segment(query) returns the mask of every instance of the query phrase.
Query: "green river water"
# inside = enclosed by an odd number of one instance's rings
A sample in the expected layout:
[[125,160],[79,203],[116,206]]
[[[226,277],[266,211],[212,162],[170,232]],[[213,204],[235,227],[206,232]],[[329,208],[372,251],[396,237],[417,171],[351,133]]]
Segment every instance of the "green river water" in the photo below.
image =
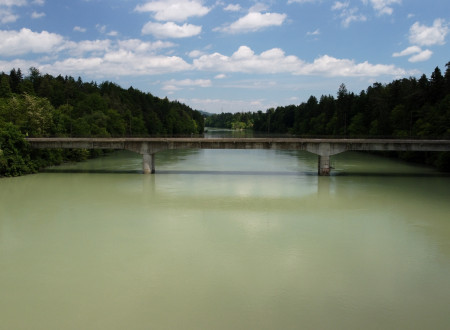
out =
[[317,156],[304,152],[261,150],[185,150],[156,153],[156,175],[142,175],[142,156],[128,152],[118,152],[99,159],[52,168],[43,173],[15,178],[0,179],[0,329],[391,329],[450,329],[450,177],[429,168],[362,153],[344,153],[331,158],[335,168],[330,177],[317,177]]

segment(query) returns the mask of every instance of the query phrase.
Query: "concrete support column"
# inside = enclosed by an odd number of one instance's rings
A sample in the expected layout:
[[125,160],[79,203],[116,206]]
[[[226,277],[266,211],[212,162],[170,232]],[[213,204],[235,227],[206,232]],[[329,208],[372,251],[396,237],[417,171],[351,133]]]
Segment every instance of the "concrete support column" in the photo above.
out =
[[329,155],[323,156],[319,155],[318,164],[318,172],[319,176],[329,176],[330,174],[331,167],[330,166],[330,157]]
[[144,174],[148,174],[155,173],[155,154],[143,154],[143,170]]

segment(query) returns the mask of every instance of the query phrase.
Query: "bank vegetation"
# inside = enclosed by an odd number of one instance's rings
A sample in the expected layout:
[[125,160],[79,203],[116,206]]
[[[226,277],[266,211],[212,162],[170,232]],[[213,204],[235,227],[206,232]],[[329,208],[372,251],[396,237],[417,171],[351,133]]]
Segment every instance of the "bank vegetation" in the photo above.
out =
[[134,88],[124,89],[110,81],[99,84],[92,82],[84,82],[79,78],[43,75],[35,68],[31,68],[25,77],[20,69],[13,69],[8,74],[2,73],[0,77],[0,176],[17,176],[22,174],[33,173],[44,167],[71,160],[80,161],[103,152],[98,150],[35,150],[30,148],[24,137],[125,137],[168,136],[201,135],[204,130],[204,119],[202,114],[179,102],[156,97],[149,93],[144,93]]
[[[396,80],[387,84],[376,83],[357,94],[348,91],[344,83],[339,87],[336,97],[332,95],[322,95],[319,99],[314,96],[309,97],[307,101],[298,105],[291,105],[268,109],[264,112],[226,113],[217,114],[207,117],[206,126],[210,127],[233,128],[238,126],[242,128],[251,128],[256,131],[269,133],[288,134],[301,137],[369,138],[445,139],[450,139],[450,61],[446,66],[445,75],[437,66],[429,78],[424,74],[418,79],[413,77]],[[385,154],[389,156],[395,156],[410,161],[428,164],[443,170],[450,171],[450,152],[421,152],[423,153],[402,152]]]

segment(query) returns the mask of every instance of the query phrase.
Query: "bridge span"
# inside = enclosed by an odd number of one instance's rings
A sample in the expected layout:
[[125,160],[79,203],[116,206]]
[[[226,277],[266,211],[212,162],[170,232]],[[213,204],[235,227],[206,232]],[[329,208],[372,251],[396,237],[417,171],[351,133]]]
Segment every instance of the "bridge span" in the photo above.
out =
[[315,139],[293,138],[26,138],[32,148],[50,148],[57,149],[61,148],[104,149],[120,149],[132,151],[143,155],[143,173],[155,173],[155,153],[165,150],[178,149],[262,149],[285,150],[303,150],[318,155],[318,175],[329,175],[331,170],[330,163],[330,156],[347,151],[450,151],[450,140],[408,140],[386,139]]

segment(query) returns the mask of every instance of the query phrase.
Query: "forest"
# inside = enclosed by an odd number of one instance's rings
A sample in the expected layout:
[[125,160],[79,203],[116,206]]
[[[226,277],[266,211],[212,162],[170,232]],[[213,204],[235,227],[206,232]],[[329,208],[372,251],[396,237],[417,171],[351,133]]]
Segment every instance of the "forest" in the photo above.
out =
[[[271,133],[287,134],[299,137],[375,138],[446,139],[450,139],[450,61],[446,65],[445,75],[437,66],[429,78],[424,74],[418,79],[413,77],[396,80],[387,84],[376,83],[357,94],[348,91],[344,84],[340,85],[336,97],[331,95],[323,95],[318,99],[311,95],[307,101],[298,105],[292,105],[268,109],[264,112],[224,113],[208,116],[205,125],[209,127],[217,127],[235,129],[242,129],[251,128],[256,131]],[[386,156],[394,156],[410,161],[428,164],[446,171],[450,171],[450,153],[422,153],[403,152],[395,154],[389,153]]]
[[84,82],[79,78],[43,75],[35,68],[31,68],[25,77],[20,69],[12,69],[9,74],[2,72],[0,78],[0,176],[15,176],[35,172],[44,167],[72,160],[83,160],[103,152],[96,150],[35,150],[30,148],[25,139],[26,136],[33,137],[129,137],[201,135],[204,130],[204,118],[201,113],[177,101],[170,101],[166,98],[162,99],[133,88],[124,89],[116,84],[107,81],[100,84],[93,82]]
[[[322,95],[318,100],[314,95],[300,105],[288,105],[256,112],[224,113],[207,116],[177,101],[170,101],[166,98],[162,99],[133,88],[124,89],[112,82],[84,82],[79,78],[43,75],[35,68],[31,68],[25,77],[20,69],[13,69],[7,74],[2,72],[0,78],[0,176],[15,176],[35,172],[44,167],[68,161],[77,161],[100,155],[100,150],[35,150],[30,148],[24,137],[54,136],[59,137],[188,136],[203,134],[205,126],[235,129],[252,129],[259,132],[283,134],[302,137],[450,139],[450,61],[444,74],[437,66],[429,78],[424,74],[418,79],[413,77],[396,80],[387,84],[376,83],[357,94],[348,91],[345,85],[341,84],[336,95]],[[423,153],[402,152],[385,155],[434,166],[442,170],[450,171],[450,153],[427,152]]]

